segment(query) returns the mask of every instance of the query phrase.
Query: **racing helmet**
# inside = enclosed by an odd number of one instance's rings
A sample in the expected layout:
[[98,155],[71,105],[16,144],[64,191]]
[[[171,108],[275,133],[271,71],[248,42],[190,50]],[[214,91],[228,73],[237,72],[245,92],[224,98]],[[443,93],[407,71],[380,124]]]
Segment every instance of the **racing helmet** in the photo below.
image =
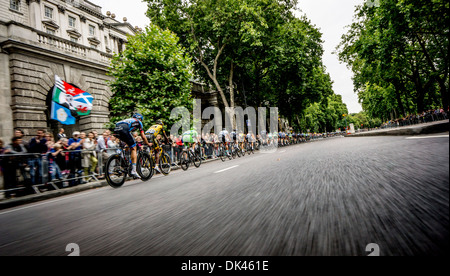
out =
[[137,119],[141,121],[143,121],[144,118],[143,115],[142,115],[138,113],[134,113],[132,117],[133,118]]

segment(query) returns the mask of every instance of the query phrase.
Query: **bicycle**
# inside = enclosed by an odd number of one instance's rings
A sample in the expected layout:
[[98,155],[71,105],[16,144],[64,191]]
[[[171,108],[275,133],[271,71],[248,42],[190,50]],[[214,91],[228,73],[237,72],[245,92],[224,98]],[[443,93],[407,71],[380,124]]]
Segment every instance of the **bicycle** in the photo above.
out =
[[223,161],[221,162],[225,162],[227,155],[227,153],[225,147],[223,143],[218,143],[218,157]]
[[243,140],[241,143],[240,141],[238,145],[238,149],[239,151],[241,156],[244,157],[246,154],[246,148],[245,143]]
[[[108,159],[106,163],[105,170],[105,177],[109,185],[114,188],[118,188],[122,186],[126,180],[127,176],[131,176],[131,153],[129,148],[122,142],[121,142],[115,154],[111,155]],[[149,154],[145,152],[138,148],[137,151],[137,164],[136,170],[142,181],[146,181],[150,179],[154,174],[153,167],[154,167],[153,162],[154,163]]]
[[235,159],[237,155],[240,159],[241,155],[241,149],[238,144],[239,143],[233,143],[231,150],[231,154],[234,160]]
[[254,149],[251,142],[246,142],[246,151],[248,155],[253,154],[254,154]]
[[185,171],[188,169],[190,164],[193,163],[195,167],[199,168],[202,162],[201,157],[190,148],[189,149],[185,148],[184,150],[183,148],[182,154],[180,160],[180,164],[181,168]]
[[[159,161],[159,166],[161,173],[165,176],[167,176],[170,172],[172,167],[171,166],[171,159],[168,153],[165,152],[163,147],[158,147],[161,149]],[[150,147],[146,146],[144,151],[148,152],[152,159],[153,167],[153,174],[155,170],[154,168],[156,163],[156,152],[154,148],[155,147],[148,148]]]

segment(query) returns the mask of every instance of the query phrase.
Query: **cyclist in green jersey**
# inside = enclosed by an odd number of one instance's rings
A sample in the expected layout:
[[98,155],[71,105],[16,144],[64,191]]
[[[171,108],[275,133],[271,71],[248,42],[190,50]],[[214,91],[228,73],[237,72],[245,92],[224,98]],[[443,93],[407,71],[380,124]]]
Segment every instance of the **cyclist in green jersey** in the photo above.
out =
[[194,129],[192,129],[182,134],[182,141],[187,148],[191,145],[193,147],[190,149],[195,150],[195,147],[198,141],[198,132]]

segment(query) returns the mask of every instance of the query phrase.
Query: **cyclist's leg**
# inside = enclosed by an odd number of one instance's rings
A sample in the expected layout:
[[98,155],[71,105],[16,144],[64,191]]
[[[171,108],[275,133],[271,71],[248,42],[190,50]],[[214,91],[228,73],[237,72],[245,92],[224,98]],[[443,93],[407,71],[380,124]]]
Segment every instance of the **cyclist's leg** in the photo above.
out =
[[137,177],[136,169],[137,157],[136,142],[132,134],[131,134],[127,125],[123,125],[121,124],[120,126],[116,126],[115,132],[119,134],[119,136],[120,140],[126,143],[130,149],[131,168],[132,168],[131,172],[132,176]]
[[159,172],[160,172],[159,167],[159,163],[161,151],[161,148],[156,138],[154,138],[153,141],[155,153],[155,169]]

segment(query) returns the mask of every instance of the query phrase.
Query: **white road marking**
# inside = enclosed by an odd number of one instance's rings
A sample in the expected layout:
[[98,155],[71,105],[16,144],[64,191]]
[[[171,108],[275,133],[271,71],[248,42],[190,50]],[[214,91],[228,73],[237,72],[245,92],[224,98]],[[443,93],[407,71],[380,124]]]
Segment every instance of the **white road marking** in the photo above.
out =
[[229,170],[233,168],[237,167],[240,165],[236,165],[225,169],[214,172],[214,173],[218,173]]
[[449,138],[449,135],[437,135],[433,136],[416,136],[408,137],[405,139],[421,139],[436,138]]

